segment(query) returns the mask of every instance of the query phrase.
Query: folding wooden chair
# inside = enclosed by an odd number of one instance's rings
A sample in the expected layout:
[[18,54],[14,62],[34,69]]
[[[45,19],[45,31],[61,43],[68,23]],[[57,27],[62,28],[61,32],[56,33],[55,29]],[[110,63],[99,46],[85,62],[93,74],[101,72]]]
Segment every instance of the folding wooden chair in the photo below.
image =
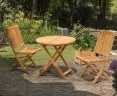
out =
[[36,65],[31,57],[36,53],[42,49],[40,48],[30,48],[25,45],[22,38],[19,27],[18,25],[13,25],[6,28],[6,34],[9,42],[16,58],[18,63],[17,66],[14,67],[17,68],[18,66],[22,67],[20,68],[24,70],[23,71],[27,72],[28,74],[29,72],[26,67],[26,64],[24,64],[28,61],[31,61],[32,65],[36,66],[37,68],[37,65]]
[[114,41],[115,34],[116,33],[108,30],[101,30],[98,35],[98,37],[95,48],[93,54],[81,55],[77,55],[76,58],[84,62],[85,63],[84,67],[85,66],[80,76],[78,77],[81,78],[85,75],[88,74],[94,77],[94,82],[93,80],[92,84],[96,83],[100,76],[105,76],[108,80],[109,78],[109,77],[105,71],[105,68],[108,63],[109,59],[110,52]]

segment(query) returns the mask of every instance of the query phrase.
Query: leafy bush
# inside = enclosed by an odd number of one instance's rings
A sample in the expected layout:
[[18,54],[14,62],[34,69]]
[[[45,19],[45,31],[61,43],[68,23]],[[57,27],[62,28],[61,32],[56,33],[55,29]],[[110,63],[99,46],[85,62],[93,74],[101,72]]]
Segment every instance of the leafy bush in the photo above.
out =
[[76,49],[84,49],[82,50],[92,49],[93,51],[96,41],[96,36],[92,35],[90,35],[89,31],[83,26],[81,24],[77,23],[74,25],[73,31],[72,29],[71,36],[73,36],[76,40],[74,44],[73,42],[73,47]]
[[39,34],[37,34],[39,30],[42,25],[43,21],[41,20],[29,20],[28,18],[24,18],[22,22],[19,22],[19,24],[22,34],[23,38],[26,43],[34,43],[35,39],[35,37],[36,39],[38,35],[39,37]]
[[24,13],[21,11],[13,10],[9,13],[4,15],[4,20],[2,24],[3,27],[4,25],[4,28],[11,25],[16,24],[18,24],[20,27],[23,38],[26,44],[27,43],[34,43],[36,38],[40,36],[50,35],[54,35],[56,34],[55,30],[56,32],[56,27],[55,27],[52,25],[50,25],[46,26],[44,21],[42,20],[38,20],[26,18],[24,18]]
[[0,16],[1,14],[0,19],[0,45],[6,44],[6,39],[4,29],[4,25],[3,27],[2,23],[4,19],[3,18],[4,14],[10,12],[12,9],[9,4],[6,0],[1,0],[0,3]]

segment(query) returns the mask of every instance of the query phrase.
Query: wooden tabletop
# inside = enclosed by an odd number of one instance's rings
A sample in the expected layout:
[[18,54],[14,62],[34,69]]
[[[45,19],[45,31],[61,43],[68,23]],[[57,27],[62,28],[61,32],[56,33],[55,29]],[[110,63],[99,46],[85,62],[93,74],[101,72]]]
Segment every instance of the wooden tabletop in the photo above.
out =
[[37,37],[36,42],[42,45],[51,45],[55,46],[60,45],[66,45],[71,43],[75,41],[75,38],[68,36],[45,36],[43,37],[38,38]]

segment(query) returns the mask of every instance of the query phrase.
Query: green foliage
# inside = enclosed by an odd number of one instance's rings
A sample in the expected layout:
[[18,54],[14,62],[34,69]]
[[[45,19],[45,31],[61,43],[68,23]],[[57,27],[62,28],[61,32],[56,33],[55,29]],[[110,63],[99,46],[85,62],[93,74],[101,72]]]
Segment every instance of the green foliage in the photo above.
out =
[[42,28],[40,31],[40,35],[38,36],[42,36],[53,35],[57,35],[57,31],[55,26],[51,25],[48,25],[48,27],[44,26]]
[[[56,28],[52,25],[48,24],[50,23],[47,24],[42,20],[41,19],[37,20],[32,19],[24,18],[24,13],[21,11],[16,10],[12,10],[12,11],[4,15],[4,23],[3,21],[2,26],[4,26],[4,28],[11,25],[16,24],[18,24],[20,27],[23,38],[26,44],[27,43],[34,43],[36,38],[40,36],[51,35],[52,35],[56,34],[55,30]],[[48,18],[46,18],[45,21],[48,21]]]
[[8,0],[1,0],[0,3],[0,11],[3,11],[4,13],[9,12],[12,10],[12,6],[11,8],[10,5],[7,1]]
[[4,28],[13,24],[16,24],[23,21],[24,14],[22,14],[24,13],[20,11],[16,11],[15,9],[12,9],[9,13],[5,13],[4,16],[4,20],[2,24],[4,27]]
[[2,25],[3,19],[4,21],[3,15],[11,11],[12,9],[9,4],[6,0],[0,0],[0,45],[7,43],[6,42],[5,34],[4,30],[4,26]]
[[117,14],[117,0],[113,0],[112,3],[111,9],[111,13],[116,14]]
[[48,10],[48,12],[52,14],[51,18],[52,20],[56,20],[60,21],[58,22],[60,27],[69,27],[71,22],[70,23],[71,19],[71,17],[72,13],[71,15],[70,11],[67,0],[51,0]]
[[[3,13],[10,12],[7,10],[11,10],[13,8],[15,8],[16,11],[18,6],[19,6],[19,9],[23,11],[26,18],[31,18],[33,13],[37,16],[39,16],[35,18],[44,18],[45,14],[48,12],[52,14],[51,18],[51,22],[53,20],[59,21],[59,25],[62,27],[72,27],[73,23],[74,23],[79,20],[83,26],[88,26],[96,27],[97,23],[99,23],[98,26],[103,26],[105,27],[104,24],[101,19],[106,17],[106,19],[110,19],[110,6],[112,1],[117,1],[115,0],[81,0],[1,0],[0,3],[0,11],[1,9],[5,12]],[[116,2],[113,4],[116,5]],[[93,22],[96,21],[98,21],[95,23]],[[115,6],[115,10],[116,12],[116,8]],[[91,24],[93,23],[94,23],[95,24]],[[113,5],[112,7],[114,7]],[[101,28],[103,27],[99,27]],[[37,3],[34,3],[35,2]],[[12,5],[12,8],[11,7]]]
[[73,29],[71,33],[71,37],[72,35],[76,40],[74,44],[73,42],[73,47],[76,49],[84,49],[82,50],[92,49],[93,50],[95,45],[96,39],[96,37],[92,35],[90,35],[88,30],[80,24],[78,23],[76,24],[75,24]]
[[34,43],[36,38],[40,35],[38,34],[37,34],[41,27],[43,22],[42,20],[29,20],[28,18],[24,18],[22,22],[19,22],[19,24],[22,34],[23,38],[26,43]]

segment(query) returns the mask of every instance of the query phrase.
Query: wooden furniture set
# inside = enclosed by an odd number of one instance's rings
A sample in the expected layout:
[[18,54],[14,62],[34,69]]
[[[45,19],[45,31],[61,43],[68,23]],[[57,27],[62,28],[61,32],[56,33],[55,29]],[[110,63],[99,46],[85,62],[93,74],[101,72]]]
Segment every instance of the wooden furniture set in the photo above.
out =
[[[87,74],[94,77],[93,84],[96,83],[101,75],[109,79],[109,77],[105,70],[105,68],[107,65],[108,64],[110,51],[112,47],[115,35],[115,33],[108,30],[101,30],[99,33],[98,37],[94,51],[92,54],[87,54],[82,55],[78,54],[76,57],[83,62],[84,62],[85,67],[82,72],[80,76],[78,77],[80,78]],[[65,75],[69,73],[75,74],[74,73],[72,69],[69,65],[64,58],[62,54],[64,50],[67,46],[68,45],[74,42],[75,40],[74,38],[67,36],[44,36],[46,37],[41,37],[36,39],[36,42],[40,44],[47,54],[49,58],[49,60],[45,66],[41,69],[40,74],[41,75],[43,75],[49,70],[53,67],[57,70],[60,76],[64,79],[66,78]],[[25,72],[29,73],[28,69],[26,68],[25,63],[28,59],[29,60],[31,61],[33,65],[37,67],[37,66],[34,62],[31,57],[39,51],[42,49],[40,48],[30,48],[25,45],[22,38],[19,27],[18,25],[14,25],[6,28],[6,34],[10,43],[10,44],[15,56],[18,63],[17,66],[21,66],[21,67]],[[67,70],[64,72],[62,72],[62,71],[57,63],[58,58],[61,58],[63,62],[63,64],[65,64]],[[55,51],[52,55],[47,48],[47,46],[51,46],[54,47]],[[20,58],[20,55],[23,55],[24,58]],[[90,72],[89,70],[90,68]],[[99,65],[101,66],[98,66]]]

